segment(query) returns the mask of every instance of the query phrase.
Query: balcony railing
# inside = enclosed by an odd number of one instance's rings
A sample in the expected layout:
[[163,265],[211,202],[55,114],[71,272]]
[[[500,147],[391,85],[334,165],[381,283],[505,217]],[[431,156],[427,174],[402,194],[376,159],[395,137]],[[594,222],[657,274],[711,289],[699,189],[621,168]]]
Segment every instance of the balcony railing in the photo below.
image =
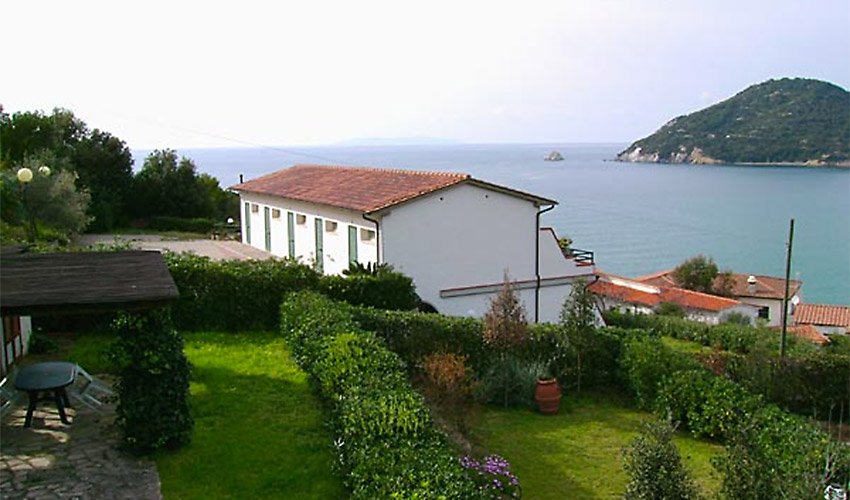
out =
[[594,265],[594,252],[573,248],[571,248],[569,257],[573,258],[577,265]]

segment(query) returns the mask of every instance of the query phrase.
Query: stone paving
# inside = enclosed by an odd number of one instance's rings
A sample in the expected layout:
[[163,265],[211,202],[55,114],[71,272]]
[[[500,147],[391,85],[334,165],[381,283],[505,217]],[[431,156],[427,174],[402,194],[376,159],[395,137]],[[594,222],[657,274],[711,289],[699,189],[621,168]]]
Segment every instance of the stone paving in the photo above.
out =
[[178,253],[188,252],[203,256],[209,257],[214,260],[245,260],[254,259],[259,260],[273,258],[272,254],[237,241],[204,239],[200,240],[167,240],[158,235],[108,235],[86,234],[79,237],[74,243],[84,246],[91,246],[99,244],[108,245],[117,241],[129,243],[133,248],[145,250],[155,250],[159,251],[168,250]]
[[23,428],[26,411],[26,396],[18,400],[16,407],[3,418],[0,424],[0,497],[4,500],[32,499],[93,500],[161,500],[159,478],[154,461],[136,457],[117,450],[119,434],[114,424],[114,406],[108,404],[100,414],[71,398],[72,408],[67,410],[71,425],[62,424],[53,402],[40,402],[34,415],[32,428]]

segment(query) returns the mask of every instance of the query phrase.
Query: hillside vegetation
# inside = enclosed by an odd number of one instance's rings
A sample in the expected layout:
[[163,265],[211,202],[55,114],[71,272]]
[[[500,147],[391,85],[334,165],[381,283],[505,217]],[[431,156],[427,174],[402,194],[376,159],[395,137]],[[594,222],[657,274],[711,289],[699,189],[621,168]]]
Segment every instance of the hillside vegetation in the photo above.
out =
[[850,92],[833,84],[817,80],[797,78],[783,78],[754,85],[726,100],[691,114],[674,118],[653,134],[635,142],[617,156],[620,161],[708,164],[723,163],[743,163],[829,165],[850,166]]

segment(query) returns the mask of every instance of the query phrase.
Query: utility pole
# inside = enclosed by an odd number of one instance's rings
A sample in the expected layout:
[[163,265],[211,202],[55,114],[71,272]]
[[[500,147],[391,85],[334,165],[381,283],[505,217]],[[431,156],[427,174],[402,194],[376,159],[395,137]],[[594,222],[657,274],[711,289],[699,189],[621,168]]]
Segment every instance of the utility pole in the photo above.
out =
[[785,287],[783,299],[782,324],[780,350],[780,358],[784,358],[786,349],[787,322],[790,281],[790,273],[792,253],[792,248],[794,229],[794,219],[791,217],[787,249],[787,254],[785,280]]

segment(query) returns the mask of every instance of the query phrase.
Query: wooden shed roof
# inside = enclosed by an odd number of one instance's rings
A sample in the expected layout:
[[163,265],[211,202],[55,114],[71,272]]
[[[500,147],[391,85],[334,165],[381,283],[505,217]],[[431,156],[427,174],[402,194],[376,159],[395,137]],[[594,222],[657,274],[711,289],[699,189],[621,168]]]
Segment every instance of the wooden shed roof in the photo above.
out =
[[0,260],[0,312],[3,316],[48,314],[160,306],[178,298],[179,293],[161,254],[155,251],[120,251],[116,252],[92,252],[25,254],[3,254]]

